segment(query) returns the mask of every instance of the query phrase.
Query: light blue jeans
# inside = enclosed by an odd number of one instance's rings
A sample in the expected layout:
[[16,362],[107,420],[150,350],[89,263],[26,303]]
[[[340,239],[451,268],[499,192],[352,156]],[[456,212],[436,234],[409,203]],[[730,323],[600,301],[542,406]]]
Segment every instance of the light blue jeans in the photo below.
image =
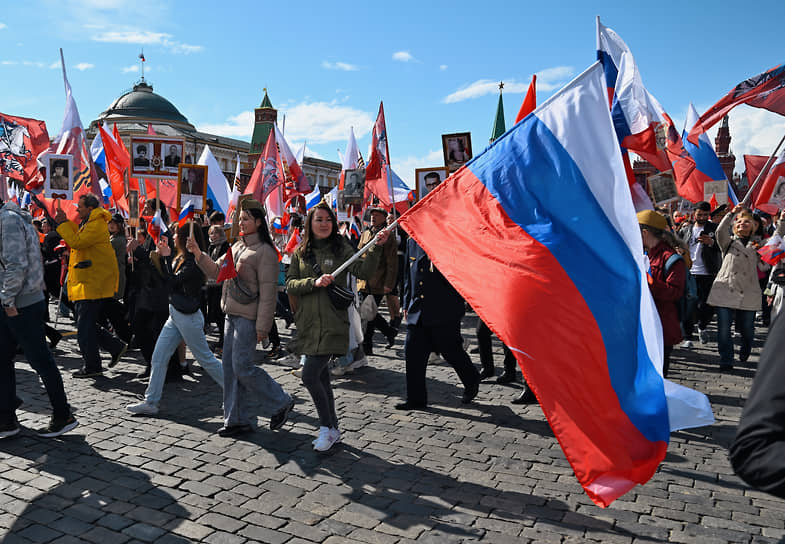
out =
[[156,342],[151,362],[151,371],[150,380],[145,394],[146,402],[157,406],[161,398],[169,360],[183,339],[197,361],[204,369],[219,385],[223,387],[224,379],[221,362],[214,355],[209,348],[203,331],[204,323],[204,318],[201,311],[197,311],[191,314],[185,314],[178,311],[169,304],[169,316]]
[[224,412],[225,426],[240,425],[255,425],[257,415],[271,416],[291,403],[292,398],[265,370],[253,364],[257,341],[255,322],[241,316],[226,315],[224,335],[224,343],[222,360],[224,381]]

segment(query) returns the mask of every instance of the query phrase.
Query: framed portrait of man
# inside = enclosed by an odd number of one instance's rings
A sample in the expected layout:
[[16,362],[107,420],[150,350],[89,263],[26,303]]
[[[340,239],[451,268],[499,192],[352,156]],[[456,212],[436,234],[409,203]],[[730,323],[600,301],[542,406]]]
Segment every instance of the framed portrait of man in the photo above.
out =
[[139,218],[140,214],[139,203],[139,192],[135,190],[129,190],[127,196],[128,207],[129,209],[128,226],[135,228],[139,226]]
[[470,132],[447,134],[442,135],[442,142],[445,165],[451,174],[472,158],[471,136]]
[[449,169],[445,166],[439,166],[441,167],[421,168],[415,169],[415,176],[416,184],[415,191],[417,195],[417,201],[421,199],[449,176]]
[[201,213],[205,211],[207,176],[208,166],[179,163],[178,168],[178,191],[177,196],[178,210],[181,210],[189,201],[193,202],[195,213]]
[[344,185],[343,190],[344,198],[352,198],[354,197],[362,199],[364,195],[365,185],[365,170],[362,169],[345,170]]
[[671,171],[668,171],[648,176],[647,180],[649,187],[649,191],[653,201],[657,206],[677,201],[680,199]]
[[58,198],[70,201],[73,197],[73,177],[72,173],[73,155],[63,155],[51,154],[46,157],[48,162],[44,187],[44,196],[47,198]]
[[130,140],[131,146],[131,177],[154,179],[177,179],[179,163],[188,162],[183,160],[184,146],[184,138],[180,137],[149,135],[133,135]]
[[770,203],[775,205],[779,208],[785,208],[785,177],[780,176],[777,180],[773,189],[772,194],[769,200]]

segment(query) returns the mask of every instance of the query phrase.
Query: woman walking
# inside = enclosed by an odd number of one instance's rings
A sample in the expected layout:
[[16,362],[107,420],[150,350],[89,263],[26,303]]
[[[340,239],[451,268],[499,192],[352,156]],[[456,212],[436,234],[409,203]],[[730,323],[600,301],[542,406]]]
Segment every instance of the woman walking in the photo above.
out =
[[[329,286],[334,283],[342,287],[346,285],[346,271],[335,277],[331,273],[352,256],[354,251],[346,239],[338,234],[338,226],[335,215],[328,205],[321,203],[312,208],[307,217],[302,241],[293,255],[287,274],[286,286],[289,295],[298,299],[295,315],[300,350],[305,354],[305,363],[302,372],[302,380],[313,400],[320,420],[319,435],[313,443],[315,451],[328,451],[340,438],[334,397],[330,382],[329,363],[332,357],[339,357],[347,353],[349,345],[349,321],[347,308],[339,308],[334,305],[328,293]],[[389,237],[389,231],[384,230],[378,235],[377,244],[368,251],[365,258],[354,262],[348,269],[351,274],[364,279],[369,278],[378,265],[381,255],[382,247]]]
[[[222,283],[221,310],[226,314],[222,363],[224,379],[224,426],[217,433],[222,436],[233,436],[253,431],[258,413],[270,415],[270,429],[275,430],[283,427],[294,404],[292,397],[283,390],[281,386],[260,367],[254,365],[254,354],[257,343],[268,337],[273,322],[277,296],[278,258],[265,221],[263,206],[257,201],[248,199],[242,202],[239,221],[240,236],[231,249],[237,276]],[[208,277],[216,279],[226,256],[214,261],[207,254],[201,251],[196,241],[191,238],[186,246]]]
[[[165,236],[161,236],[158,241],[156,252],[161,256],[168,278],[169,300],[169,316],[160,333],[156,342],[152,357],[150,378],[143,402],[126,406],[128,411],[135,414],[148,415],[157,414],[167,371],[168,362],[183,339],[198,362],[217,383],[223,387],[223,375],[221,364],[210,350],[203,332],[204,318],[200,310],[201,289],[206,277],[196,264],[193,254],[186,250],[186,241],[189,235],[189,226],[185,225],[178,228],[174,236],[174,240],[177,253],[173,260],[169,258],[172,253]],[[201,228],[193,231],[195,236],[201,240]]]
[[755,314],[761,307],[761,291],[758,279],[757,268],[758,263],[757,244],[752,238],[753,232],[753,214],[747,209],[737,206],[732,213],[725,216],[720,223],[716,232],[716,239],[723,254],[722,265],[713,284],[707,302],[716,308],[718,319],[718,349],[720,357],[720,370],[732,370],[734,362],[734,350],[731,326],[734,316],[742,335],[742,343],[739,354],[739,360],[744,363],[751,353],[754,331],[754,322]]

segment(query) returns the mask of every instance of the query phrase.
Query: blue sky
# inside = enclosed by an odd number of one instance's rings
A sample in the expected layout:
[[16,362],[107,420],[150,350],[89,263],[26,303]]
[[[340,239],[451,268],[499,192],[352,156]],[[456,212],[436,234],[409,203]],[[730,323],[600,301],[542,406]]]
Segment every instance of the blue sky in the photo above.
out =
[[[785,19],[785,1],[735,2],[552,2],[504,1],[483,3],[462,1],[313,2],[113,0],[34,0],[4,4],[0,17],[0,112],[46,120],[50,135],[59,132],[65,103],[57,48],[63,47],[69,79],[85,126],[139,79],[137,54],[144,47],[146,79],[200,130],[250,140],[253,108],[260,104],[265,86],[281,120],[286,115],[285,135],[295,149],[307,139],[308,154],[338,161],[337,149],[344,150],[349,126],[353,126],[364,155],[380,100],[384,100],[392,167],[409,183],[416,168],[442,165],[441,133],[471,131],[475,155],[488,144],[498,98],[497,81],[505,81],[504,99],[507,128],[511,126],[532,73],[538,73],[538,101],[542,101],[595,60],[595,15],[619,34],[631,48],[646,86],[681,127],[691,100],[700,114],[739,82],[783,62],[781,22]],[[783,117],[743,106],[731,111],[732,148],[737,156],[737,171],[743,170],[743,153],[769,154],[785,130]]]

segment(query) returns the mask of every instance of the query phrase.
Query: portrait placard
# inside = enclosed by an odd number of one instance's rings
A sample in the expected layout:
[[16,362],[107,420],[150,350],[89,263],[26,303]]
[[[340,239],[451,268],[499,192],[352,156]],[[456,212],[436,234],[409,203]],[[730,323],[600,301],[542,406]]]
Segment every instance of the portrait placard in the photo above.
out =
[[451,174],[472,158],[471,136],[470,132],[447,134],[442,135],[442,142],[445,165]]
[[203,213],[205,208],[208,167],[205,165],[199,165],[179,163],[178,167],[177,202],[177,209],[180,210],[187,204],[189,200],[193,202],[194,208],[194,213]]
[[441,167],[421,168],[415,169],[415,176],[416,184],[415,191],[417,195],[417,202],[421,199],[440,183],[446,179],[449,175],[449,169],[445,166],[439,166]]
[[44,196],[47,198],[57,198],[67,200],[73,199],[73,156],[66,154],[49,154],[47,157],[46,177],[44,187]]
[[132,135],[131,140],[131,177],[155,179],[177,179],[179,165],[183,162],[184,144],[184,138],[177,137],[148,135]]
[[785,177],[781,176],[776,180],[769,202],[770,203],[775,205],[781,209],[785,207]]
[[128,207],[129,209],[128,226],[135,228],[139,226],[139,218],[140,214],[139,203],[139,192],[135,190],[129,190],[127,196]]
[[657,205],[661,205],[677,201],[680,199],[671,171],[668,171],[648,176],[647,181],[649,186],[649,190],[652,200]]
[[728,183],[725,179],[720,181],[709,181],[704,183],[704,201],[710,202],[713,195],[718,205],[728,204],[728,196],[727,191]]

